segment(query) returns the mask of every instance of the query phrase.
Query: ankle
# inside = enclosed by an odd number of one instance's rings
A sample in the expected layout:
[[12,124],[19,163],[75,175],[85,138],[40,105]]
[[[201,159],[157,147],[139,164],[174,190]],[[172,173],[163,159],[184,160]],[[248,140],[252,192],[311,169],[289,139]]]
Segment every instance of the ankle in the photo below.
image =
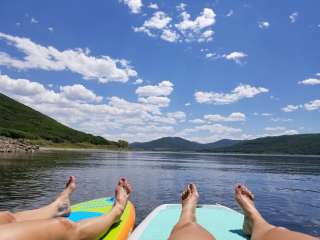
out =
[[112,213],[113,212],[115,216],[120,217],[123,213],[125,209],[126,208],[121,205],[116,203],[113,207],[112,209]]

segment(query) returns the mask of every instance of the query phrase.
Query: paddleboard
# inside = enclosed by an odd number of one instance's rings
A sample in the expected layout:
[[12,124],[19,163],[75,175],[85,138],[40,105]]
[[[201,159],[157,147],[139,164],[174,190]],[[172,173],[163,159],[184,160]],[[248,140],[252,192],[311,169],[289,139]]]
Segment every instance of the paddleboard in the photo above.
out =
[[[241,240],[250,239],[242,233],[242,227],[244,216],[241,214],[231,209],[221,205],[197,205],[196,214],[197,222],[208,231],[215,236],[216,240]],[[129,240],[167,240],[170,235],[171,231],[177,222],[181,212],[181,204],[165,204],[159,206],[149,214],[133,232],[129,238]]]
[[[96,199],[76,204],[71,206],[71,213],[68,217],[71,221],[76,222],[86,219],[97,217],[107,213],[111,210],[114,203],[114,197],[108,197],[106,198]],[[131,232],[134,226],[135,220],[135,209],[132,203],[128,201],[127,205],[121,217],[119,222],[113,225],[109,230],[107,229],[101,235],[98,239],[101,240],[126,240]]]

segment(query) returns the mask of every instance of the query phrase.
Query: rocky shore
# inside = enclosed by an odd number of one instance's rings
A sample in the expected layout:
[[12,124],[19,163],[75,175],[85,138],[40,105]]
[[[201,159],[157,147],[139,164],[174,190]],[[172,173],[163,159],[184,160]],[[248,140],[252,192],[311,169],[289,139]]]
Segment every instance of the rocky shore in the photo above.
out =
[[25,152],[31,152],[38,151],[40,146],[32,144],[29,140],[23,139],[14,139],[0,136],[0,153],[6,153]]

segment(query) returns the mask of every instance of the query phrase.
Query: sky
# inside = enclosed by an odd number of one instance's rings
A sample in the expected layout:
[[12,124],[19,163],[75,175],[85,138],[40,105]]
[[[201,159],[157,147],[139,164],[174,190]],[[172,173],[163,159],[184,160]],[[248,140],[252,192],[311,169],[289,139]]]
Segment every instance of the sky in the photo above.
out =
[[222,139],[253,139],[258,137],[320,132],[320,1],[316,0],[258,0],[199,0],[195,1],[157,0],[93,0],[89,1],[63,0],[50,1],[32,0],[28,1],[2,0],[0,4],[0,92],[5,94],[73,128],[114,140],[123,139],[130,142],[151,140],[168,136],[176,136],[199,142],[212,142]]

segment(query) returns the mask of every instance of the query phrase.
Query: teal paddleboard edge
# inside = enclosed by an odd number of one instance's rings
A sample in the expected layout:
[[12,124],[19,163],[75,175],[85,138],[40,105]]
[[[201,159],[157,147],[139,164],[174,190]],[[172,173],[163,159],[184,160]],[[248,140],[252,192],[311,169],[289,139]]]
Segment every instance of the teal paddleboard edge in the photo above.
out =
[[[221,205],[215,204],[217,205],[199,205],[196,210],[197,222],[208,231],[215,236],[216,240],[245,240],[249,238],[243,234],[242,227],[244,216],[241,214],[231,209]],[[166,240],[170,235],[172,229],[179,219],[181,211],[181,204],[165,204],[158,207],[150,213],[134,231],[128,240]]]

